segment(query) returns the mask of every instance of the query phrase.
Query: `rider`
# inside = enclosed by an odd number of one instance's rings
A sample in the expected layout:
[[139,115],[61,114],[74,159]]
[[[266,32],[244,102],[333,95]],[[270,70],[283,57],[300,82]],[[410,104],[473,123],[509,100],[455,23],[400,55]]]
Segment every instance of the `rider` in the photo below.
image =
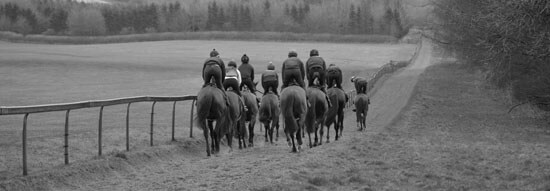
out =
[[318,50],[314,49],[313,48],[310,52],[310,57],[306,62],[306,68],[308,83],[308,87],[312,87],[317,85],[314,84],[315,73],[319,74],[317,75],[319,83],[319,84],[318,88],[325,93],[328,104],[330,108],[331,106],[330,100],[326,94],[325,81],[325,74],[326,66],[325,62],[323,58],[319,56],[319,54]]
[[[367,92],[367,87],[368,83],[367,79],[362,77],[358,77],[352,76],[351,78],[351,82],[353,82],[356,90],[357,95],[358,94],[366,94]],[[352,109],[352,111],[356,112],[356,109]],[[370,104],[370,99],[369,102]]]
[[367,79],[362,77],[358,77],[352,76],[351,78],[351,82],[353,82],[356,90],[357,95],[358,94],[362,94],[360,93],[366,94],[367,92],[367,87],[368,83]]
[[242,87],[246,85],[249,90],[256,98],[256,100],[259,107],[260,101],[258,97],[257,98],[255,85],[253,81],[254,79],[254,70],[253,66],[249,64],[249,57],[245,54],[241,57],[241,62],[243,63],[239,66],[238,70],[241,72],[242,82],[240,85],[241,92],[242,91]]
[[255,95],[256,89],[255,91],[255,86],[253,82],[254,78],[254,70],[253,66],[249,64],[249,58],[245,53],[241,58],[242,63],[238,68],[239,71],[241,72],[242,82],[240,85],[241,91],[242,89],[242,87],[246,85],[249,90]]
[[[340,68],[334,64],[330,64],[328,68],[327,67],[326,82],[328,87],[330,88],[335,86],[340,89],[343,90],[342,85],[341,87],[342,79],[342,72]],[[346,102],[348,101],[349,97],[346,93],[345,95],[345,98]]]
[[241,83],[241,74],[237,67],[236,63],[233,61],[228,62],[228,66],[225,79],[223,83],[224,87],[225,92],[230,86],[234,92],[238,95],[240,99],[239,99],[245,110],[246,111],[247,109],[241,94],[239,87]]
[[295,80],[298,85],[303,88],[305,89],[304,78],[305,74],[303,62],[298,58],[297,57],[297,52],[293,50],[291,50],[288,55],[288,58],[283,62],[282,71],[282,76],[283,82],[282,89],[286,88],[292,80]]
[[326,82],[329,88],[334,86],[335,84],[336,86],[336,87],[343,90],[342,85],[341,87],[342,79],[342,72],[340,68],[334,64],[330,64],[327,70],[326,78],[327,76]]
[[239,70],[238,70],[235,62],[234,61],[230,61],[228,64],[228,69],[227,67],[225,79],[223,83],[224,88],[227,92],[227,90],[230,86],[236,94],[237,93],[240,96],[242,96],[240,92],[239,87],[241,83],[241,74]]
[[314,74],[317,73],[319,74],[318,78],[320,87],[321,90],[326,93],[325,86],[325,74],[326,66],[325,62],[323,58],[319,56],[319,54],[318,50],[314,49],[313,48],[310,52],[310,57],[306,62],[306,70],[308,82],[308,87],[314,86]]
[[210,58],[206,59],[203,66],[202,75],[203,73],[204,86],[205,86],[210,83],[210,82],[213,77],[215,83],[218,88],[223,90],[222,82],[224,81],[225,75],[225,65],[222,59],[219,58],[219,54],[214,48],[210,53]]
[[262,74],[261,81],[262,86],[264,90],[264,95],[265,93],[266,95],[270,88],[273,93],[279,97],[277,90],[279,84],[278,79],[278,75],[276,71],[275,70],[275,66],[274,66],[271,61],[267,67],[267,70]]

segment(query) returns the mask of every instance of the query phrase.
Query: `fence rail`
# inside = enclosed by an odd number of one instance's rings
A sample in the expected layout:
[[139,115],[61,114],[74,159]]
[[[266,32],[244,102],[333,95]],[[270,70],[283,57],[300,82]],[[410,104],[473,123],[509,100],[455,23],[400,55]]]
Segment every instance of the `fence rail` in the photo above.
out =
[[0,106],[0,115],[24,115],[22,135],[22,153],[23,175],[28,175],[27,162],[27,119],[31,113],[51,112],[60,111],[66,111],[65,123],[64,146],[65,165],[69,163],[68,137],[69,135],[69,117],[70,111],[78,109],[100,107],[99,113],[98,130],[98,155],[102,155],[102,134],[103,108],[107,106],[127,104],[126,125],[126,150],[129,151],[129,113],[131,104],[137,102],[153,102],[151,107],[150,140],[150,145],[153,146],[154,122],[154,110],[156,102],[173,102],[172,119],[172,141],[175,141],[175,115],[176,103],[179,101],[192,101],[190,120],[190,137],[193,137],[193,115],[196,96],[149,96],[129,97],[105,100],[96,100],[79,102],[43,105],[19,106]]

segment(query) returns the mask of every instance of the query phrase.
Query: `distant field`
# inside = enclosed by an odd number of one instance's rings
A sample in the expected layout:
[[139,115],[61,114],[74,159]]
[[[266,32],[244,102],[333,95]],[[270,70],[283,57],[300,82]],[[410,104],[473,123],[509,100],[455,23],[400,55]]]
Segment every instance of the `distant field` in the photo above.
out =
[[[408,60],[414,52],[415,46],[410,44],[357,44],[311,43],[246,42],[240,41],[162,41],[116,44],[80,45],[60,45],[26,44],[0,42],[0,106],[13,106],[60,103],[144,95],[174,96],[179,95],[194,95],[200,89],[202,82],[201,74],[202,64],[212,49],[216,48],[226,62],[234,58],[239,63],[243,52],[250,56],[251,63],[258,74],[265,70],[268,62],[272,60],[279,72],[282,62],[291,48],[297,50],[301,59],[306,61],[310,49],[317,48],[328,64],[334,63],[342,67],[346,78],[345,83],[348,88],[348,76],[367,73],[391,60]],[[63,136],[64,112],[33,114],[29,115],[29,170],[37,170],[44,167],[63,164]],[[95,156],[97,152],[97,138],[98,108],[71,111],[70,152],[71,162]],[[22,116],[0,116],[0,179],[20,173]],[[104,153],[120,150],[124,150],[124,127],[126,106],[114,106],[104,108]],[[148,129],[151,104],[147,103],[132,104],[130,118],[132,147],[145,147],[148,143]],[[158,103],[155,109],[155,144],[164,144],[169,138],[171,119],[171,103]],[[178,103],[176,127],[178,127],[176,138],[188,138],[189,113],[190,103]]]

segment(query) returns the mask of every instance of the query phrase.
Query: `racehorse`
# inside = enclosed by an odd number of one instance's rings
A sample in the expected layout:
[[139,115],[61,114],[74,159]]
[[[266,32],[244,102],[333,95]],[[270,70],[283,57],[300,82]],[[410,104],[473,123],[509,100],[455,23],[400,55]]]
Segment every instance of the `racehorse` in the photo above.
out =
[[370,104],[370,100],[368,96],[366,94],[362,93],[356,95],[355,102],[356,111],[357,123],[358,130],[361,131],[365,129],[366,127],[366,118],[368,110],[368,105]]
[[243,145],[246,148],[245,140],[247,135],[246,128],[242,125],[240,124],[244,123],[244,119],[245,111],[243,103],[241,103],[241,99],[234,90],[228,90],[226,92],[229,102],[229,108],[231,112],[232,115],[230,116],[234,121],[234,123],[230,124],[231,129],[238,141],[239,145],[239,149],[243,149]]
[[325,124],[327,127],[327,144],[329,141],[329,137],[330,127],[332,123],[334,125],[335,133],[335,140],[339,140],[337,139],[342,136],[343,128],[344,111],[346,101],[346,97],[345,92],[341,89],[334,87],[332,87],[327,90],[327,93],[332,104],[327,113],[327,118],[326,116]]
[[[307,110],[306,94],[303,88],[299,86],[294,85],[286,87],[282,90],[281,95],[281,111],[283,116],[284,126],[284,130],[289,146],[292,146],[292,152],[297,152],[300,150],[302,143],[301,131],[303,130],[304,123]],[[296,146],[295,138],[298,144],[298,150]]]
[[[207,85],[200,90],[197,95],[197,121],[198,125],[203,131],[206,142],[206,146],[207,156],[211,156],[211,153],[218,153],[220,149],[220,138],[225,135],[228,141],[228,145],[231,150],[231,130],[229,124],[235,123],[234,122],[231,117],[232,116],[231,112],[228,108],[228,100],[225,99],[224,91],[216,87],[212,84]],[[211,139],[211,149],[208,137],[209,132]],[[213,125],[213,121],[217,121],[215,127]]]
[[248,123],[249,146],[253,148],[254,129],[258,113],[258,105],[256,97],[246,86],[243,86],[243,90],[241,92],[242,95],[246,106],[248,110],[245,115],[245,122],[247,122],[240,125],[246,126],[246,123]]
[[[276,136],[275,140],[277,141],[279,136],[279,114],[280,116],[279,100],[277,96],[271,91],[266,91],[264,95],[261,100],[259,111],[259,121],[263,123],[265,128],[265,141],[268,142],[273,143],[273,132],[276,127]],[[269,140],[268,138],[269,135]]]
[[[315,87],[309,87],[306,91],[307,98],[309,103],[308,107],[305,121],[306,131],[308,135],[310,148],[322,144],[323,128],[324,123],[326,115],[326,111],[328,110],[328,105],[325,93],[320,90],[319,88]],[[311,139],[311,133],[315,133],[315,140],[313,145]],[[318,133],[321,135],[318,137]]]

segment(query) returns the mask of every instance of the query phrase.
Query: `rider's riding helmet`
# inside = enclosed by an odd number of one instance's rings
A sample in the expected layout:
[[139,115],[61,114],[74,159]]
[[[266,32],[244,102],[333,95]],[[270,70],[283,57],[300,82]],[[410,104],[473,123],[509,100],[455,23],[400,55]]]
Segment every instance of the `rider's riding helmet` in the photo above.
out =
[[235,67],[236,69],[237,66],[235,61],[230,61],[228,64],[229,67]]
[[275,67],[272,63],[271,61],[267,67],[268,70],[275,70]]
[[298,54],[297,53],[295,50],[291,50],[288,54],[289,59],[291,57],[297,57]]
[[215,57],[219,56],[219,53],[215,50],[217,49],[213,49],[210,53],[210,57]]
[[248,63],[249,62],[249,58],[245,53],[241,58],[242,63]]
[[319,54],[318,50],[314,49],[313,48],[310,52],[310,56],[319,56]]

